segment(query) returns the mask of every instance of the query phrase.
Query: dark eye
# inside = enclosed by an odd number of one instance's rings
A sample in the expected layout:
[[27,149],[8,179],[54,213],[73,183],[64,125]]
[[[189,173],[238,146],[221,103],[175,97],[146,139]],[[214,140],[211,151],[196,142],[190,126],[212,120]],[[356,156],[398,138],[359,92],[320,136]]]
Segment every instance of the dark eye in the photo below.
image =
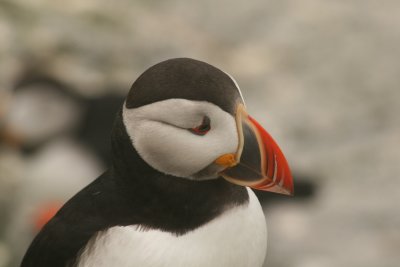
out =
[[194,134],[203,136],[204,135],[209,131],[211,127],[210,126],[210,120],[206,115],[203,119],[202,124],[194,128],[187,129]]

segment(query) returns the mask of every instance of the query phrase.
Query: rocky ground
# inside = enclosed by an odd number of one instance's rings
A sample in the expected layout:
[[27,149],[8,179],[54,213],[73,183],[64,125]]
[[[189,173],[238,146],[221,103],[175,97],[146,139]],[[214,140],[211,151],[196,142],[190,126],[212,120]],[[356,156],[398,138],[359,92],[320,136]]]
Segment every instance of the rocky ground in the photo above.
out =
[[222,1],[204,0],[190,3],[182,0],[154,1],[140,1],[72,0],[67,3],[47,0],[1,0],[0,5],[0,92],[3,101],[10,87],[22,72],[29,70],[44,72],[71,85],[78,91],[89,96],[112,90],[124,93],[139,73],[152,64],[168,58],[185,56],[200,59],[220,67],[234,76],[242,89],[250,112],[276,137],[294,170],[312,178],[318,189],[314,199],[303,201],[287,201],[265,207],[269,228],[269,246],[266,266],[285,267],[395,267],[399,266],[400,232],[399,180],[400,164],[400,72],[400,2],[394,0],[378,1],[369,0],[327,1],[318,0]]

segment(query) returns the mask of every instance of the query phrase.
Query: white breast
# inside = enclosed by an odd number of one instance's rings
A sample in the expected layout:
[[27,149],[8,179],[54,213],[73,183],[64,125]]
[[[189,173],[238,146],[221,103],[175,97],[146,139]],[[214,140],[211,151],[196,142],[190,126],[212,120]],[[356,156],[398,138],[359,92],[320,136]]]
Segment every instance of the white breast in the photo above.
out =
[[212,221],[201,227],[182,236],[178,236],[157,230],[142,230],[137,225],[114,227],[100,233],[90,241],[81,255],[78,263],[78,267],[108,267],[112,266],[127,267],[229,267],[261,267],[264,261],[266,250],[266,227],[265,218],[258,200],[252,191],[248,188],[249,196],[249,204],[231,209]]

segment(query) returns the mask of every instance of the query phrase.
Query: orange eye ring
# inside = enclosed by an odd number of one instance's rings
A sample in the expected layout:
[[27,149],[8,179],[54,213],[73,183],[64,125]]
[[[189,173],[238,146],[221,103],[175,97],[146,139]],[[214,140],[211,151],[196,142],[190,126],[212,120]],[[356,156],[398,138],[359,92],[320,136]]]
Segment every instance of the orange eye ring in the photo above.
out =
[[198,135],[203,136],[208,133],[211,128],[210,121],[209,117],[205,116],[203,119],[202,124],[196,127],[188,129],[191,133]]

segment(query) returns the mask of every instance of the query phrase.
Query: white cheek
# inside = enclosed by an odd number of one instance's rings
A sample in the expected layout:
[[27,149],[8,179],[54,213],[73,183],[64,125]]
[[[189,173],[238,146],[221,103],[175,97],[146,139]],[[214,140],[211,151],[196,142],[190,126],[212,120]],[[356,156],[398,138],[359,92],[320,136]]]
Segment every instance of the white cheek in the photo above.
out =
[[[127,109],[124,107],[123,114],[123,118],[125,126],[135,148],[143,159],[154,168],[161,172],[181,177],[189,177],[211,164],[215,159],[224,154],[229,153],[233,153],[237,150],[238,144],[238,138],[235,120],[231,115],[212,104],[207,102],[198,102],[179,99],[171,99],[134,109]],[[201,110],[206,111],[205,115],[209,116],[211,120],[211,129],[205,136],[199,136],[192,133],[185,129],[180,128],[154,120],[157,117],[155,113],[160,113],[164,120],[171,122],[177,119],[176,124],[188,121],[193,120],[193,112],[183,112],[179,107],[184,108],[188,108],[188,102],[190,102],[191,109],[188,111],[196,111]],[[179,114],[174,111],[181,110]],[[153,118],[150,120],[146,119],[149,117]],[[162,103],[162,109],[159,108]],[[165,108],[168,106],[172,108]]]

